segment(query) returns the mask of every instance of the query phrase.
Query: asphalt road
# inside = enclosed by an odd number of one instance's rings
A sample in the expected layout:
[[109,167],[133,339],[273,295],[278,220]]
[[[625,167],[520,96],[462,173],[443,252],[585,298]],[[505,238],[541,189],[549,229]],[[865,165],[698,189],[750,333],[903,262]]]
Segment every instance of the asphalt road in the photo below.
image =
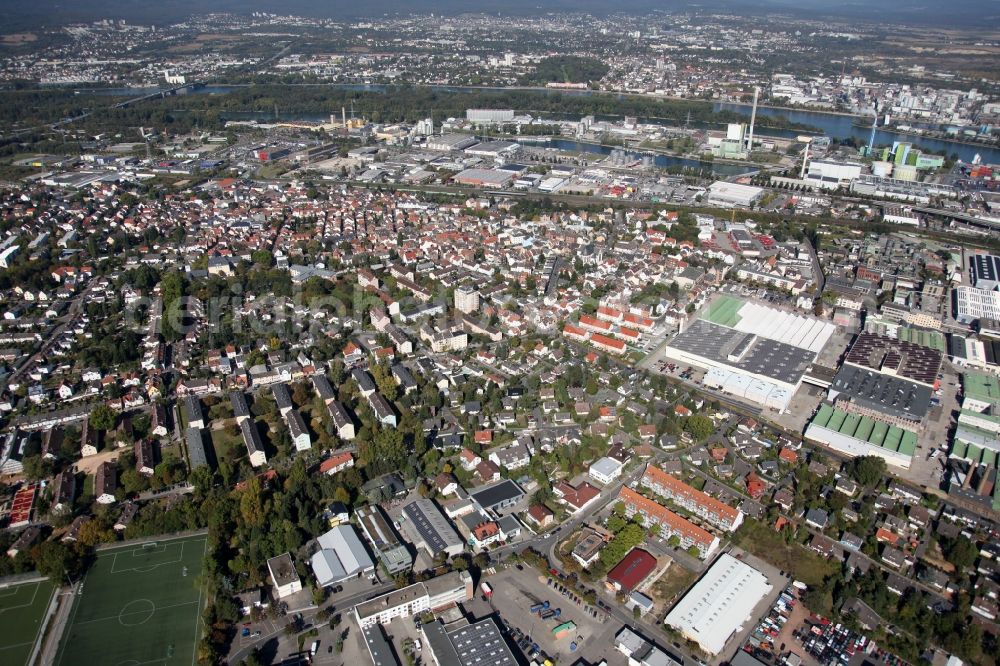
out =
[[[344,616],[359,603],[386,593],[396,588],[394,583],[388,582],[348,597],[334,598],[332,606],[336,608],[336,612]],[[287,622],[279,621],[273,621],[274,630],[259,637],[255,642],[246,644],[229,655],[226,663],[237,664],[247,657],[256,648],[263,645],[274,637],[283,636]],[[319,608],[315,608],[301,611],[304,624],[311,624]]]
[[7,381],[8,384],[16,382],[24,373],[38,361],[47,355],[55,342],[69,326],[82,309],[86,298],[93,289],[94,281],[92,280],[85,289],[72,299],[66,313],[60,318],[61,323],[52,330],[40,348],[20,366],[12,372]]

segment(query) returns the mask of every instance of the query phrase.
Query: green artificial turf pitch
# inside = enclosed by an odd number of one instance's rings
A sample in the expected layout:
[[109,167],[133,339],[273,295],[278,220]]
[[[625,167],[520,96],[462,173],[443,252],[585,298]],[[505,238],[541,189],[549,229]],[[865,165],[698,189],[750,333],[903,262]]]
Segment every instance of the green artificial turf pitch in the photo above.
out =
[[48,606],[55,591],[54,585],[47,581],[24,583],[0,588],[0,631],[0,663],[21,666],[27,663],[40,630]]
[[81,583],[68,624],[63,634],[55,666],[82,664],[107,666],[178,665],[195,663],[197,642],[201,632],[201,615],[204,599],[198,583],[207,546],[207,536],[199,536],[174,539],[156,539],[144,544],[136,544],[99,551],[96,560]]

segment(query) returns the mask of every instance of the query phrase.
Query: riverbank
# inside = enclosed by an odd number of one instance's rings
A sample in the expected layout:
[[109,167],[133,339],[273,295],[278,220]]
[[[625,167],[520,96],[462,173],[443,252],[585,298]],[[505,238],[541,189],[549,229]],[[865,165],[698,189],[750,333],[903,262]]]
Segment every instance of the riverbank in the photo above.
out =
[[925,133],[903,130],[889,126],[889,130],[896,134],[903,136],[927,139],[970,146],[982,147],[986,149],[998,149],[1000,146],[997,142],[989,143],[982,141],[974,141],[955,138],[951,138],[946,135],[942,136],[934,133]]
[[[504,93],[556,98],[600,99],[588,113],[596,116],[621,117],[626,114],[639,116],[640,121],[675,127],[687,125],[684,108],[679,108],[673,116],[664,116],[657,113],[658,102],[707,106],[712,115],[726,110],[745,122],[750,116],[752,106],[743,103],[688,99],[665,95],[655,96],[607,91],[554,89],[535,86],[460,86],[433,84],[421,84],[401,87],[382,84],[333,84],[329,83],[259,84],[204,82],[204,87],[182,93],[179,97],[186,96],[222,94],[256,88],[332,90],[352,92],[385,93],[402,87],[434,93],[497,93],[496,105],[514,108],[522,112],[543,115],[581,112],[575,109],[539,108],[534,110],[530,99],[508,100],[501,97]],[[816,133],[842,141],[852,141],[858,145],[868,144],[870,128],[853,127],[854,122],[865,117],[842,112],[804,110],[785,106],[758,105],[757,128],[759,134],[794,140],[798,135]],[[1000,148],[948,138],[929,138],[919,135],[908,135],[880,128],[876,131],[876,146],[890,146],[899,141],[905,141],[924,151],[953,156],[966,162],[972,162],[978,153],[983,162],[1000,163]],[[132,89],[98,88],[90,88],[90,94],[127,96],[152,91],[148,88]],[[325,110],[314,102],[315,110],[295,112],[290,117],[334,112],[343,100],[338,100]],[[715,124],[723,121],[698,113],[693,123]],[[491,104],[491,99],[469,100],[473,104]],[[635,106],[634,110],[627,108],[616,109],[615,101],[622,101],[621,107]],[[221,113],[235,116],[234,109],[220,109]],[[774,124],[768,118],[781,119]],[[87,89],[78,89],[81,94]]]
[[[763,163],[746,160],[733,160],[718,158],[707,160],[698,155],[673,153],[660,149],[644,147],[627,148],[620,145],[589,141],[572,138],[550,137],[549,142],[550,146],[555,143],[561,141],[602,148],[609,151],[622,150],[631,155],[640,155],[648,154],[697,164],[709,169],[714,165],[727,165],[751,169],[763,170],[770,167],[777,168],[778,165],[771,163]],[[512,140],[517,140],[521,137],[517,137]],[[692,164],[691,168],[696,168]]]

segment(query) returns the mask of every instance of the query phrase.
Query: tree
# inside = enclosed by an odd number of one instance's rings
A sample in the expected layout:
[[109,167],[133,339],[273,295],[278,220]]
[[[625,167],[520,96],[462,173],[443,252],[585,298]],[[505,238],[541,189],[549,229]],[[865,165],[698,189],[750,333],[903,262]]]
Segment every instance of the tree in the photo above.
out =
[[255,476],[249,479],[246,487],[240,494],[239,509],[244,525],[251,528],[263,526],[266,516],[262,494],[262,489],[258,478]]
[[599,557],[601,564],[605,569],[609,569],[621,561],[630,550],[641,543],[645,537],[645,533],[642,527],[630,522],[614,536],[601,552]]
[[269,268],[273,265],[274,261],[273,253],[265,249],[259,249],[251,252],[251,261],[255,264]]
[[700,414],[696,414],[689,417],[685,425],[685,429],[698,441],[704,440],[710,436],[714,430],[714,425],[708,417]]
[[146,489],[148,486],[147,479],[134,468],[130,466],[121,473],[120,480],[122,486],[129,495],[134,494]]
[[185,283],[183,275],[178,271],[174,270],[167,273],[162,279],[160,283],[161,296],[163,304],[163,334],[170,340],[176,340],[181,336],[183,324],[182,309],[183,305],[182,300],[185,294]]
[[871,487],[880,482],[886,476],[886,463],[884,459],[878,456],[863,456],[854,459],[852,466],[852,475],[857,482],[867,487]]
[[955,566],[957,570],[962,571],[973,564],[978,554],[978,550],[973,542],[963,535],[958,535],[955,539],[951,539],[942,545],[946,559]]
[[59,541],[46,541],[39,545],[34,558],[37,570],[57,585],[62,585],[65,581],[67,574],[72,574],[76,572],[79,562],[73,550],[66,545]]
[[395,400],[398,395],[399,387],[387,366],[383,362],[370,367],[371,372],[380,393],[390,402]]
[[89,416],[89,425],[93,428],[105,431],[110,430],[114,427],[116,420],[115,412],[106,404],[98,404],[91,412]]
[[25,457],[22,461],[24,468],[24,474],[29,480],[36,481],[50,477],[52,473],[53,469],[52,461],[44,458],[38,454]]
[[616,533],[622,530],[627,525],[627,521],[619,515],[612,515],[607,520],[607,527],[609,531]]
[[305,382],[297,382],[295,385],[291,396],[293,401],[301,408],[305,406],[310,402],[311,394]]
[[109,543],[115,540],[115,534],[113,530],[103,525],[101,521],[97,519],[91,519],[84,523],[80,528],[77,537],[77,542],[83,546],[90,548],[99,543]]

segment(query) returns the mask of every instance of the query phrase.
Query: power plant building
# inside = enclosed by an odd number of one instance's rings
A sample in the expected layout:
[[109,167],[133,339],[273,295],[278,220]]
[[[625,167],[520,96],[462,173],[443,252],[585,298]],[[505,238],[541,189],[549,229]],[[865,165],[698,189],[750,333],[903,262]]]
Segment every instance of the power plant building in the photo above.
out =
[[862,165],[858,163],[842,162],[831,160],[819,159],[810,161],[804,180],[812,186],[823,189],[836,189],[842,187],[849,187],[851,183],[861,175]]
[[510,122],[514,120],[515,112],[511,109],[467,109],[466,114],[466,119],[471,122],[479,124],[492,124],[497,123]]

